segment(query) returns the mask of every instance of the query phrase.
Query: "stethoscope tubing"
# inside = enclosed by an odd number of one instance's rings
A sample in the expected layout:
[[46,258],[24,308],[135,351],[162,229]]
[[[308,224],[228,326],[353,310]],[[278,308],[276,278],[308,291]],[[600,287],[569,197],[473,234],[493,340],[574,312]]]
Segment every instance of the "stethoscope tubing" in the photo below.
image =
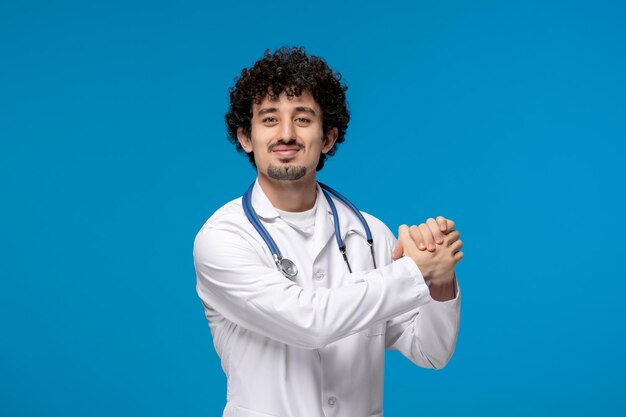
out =
[[[254,181],[243,196],[242,201],[243,211],[250,222],[260,235],[267,245],[278,268],[282,272],[290,279],[297,275],[297,269],[293,263],[288,259],[283,257],[278,246],[267,230],[260,221],[252,205],[252,193],[255,183]],[[364,227],[368,244],[370,248],[374,269],[376,265],[373,247],[373,238],[368,223],[357,208],[348,199],[332,188],[322,183],[318,183],[331,208],[334,224],[336,241],[343,258],[347,265],[349,272],[353,273],[347,257],[345,244],[342,239],[336,206],[329,193],[334,196],[345,205],[354,212]]]
[[262,224],[253,208],[251,200],[252,191],[255,185],[254,181],[243,196],[242,204],[245,215],[261,236],[266,243],[274,257],[282,258],[282,255],[277,245],[267,230]]

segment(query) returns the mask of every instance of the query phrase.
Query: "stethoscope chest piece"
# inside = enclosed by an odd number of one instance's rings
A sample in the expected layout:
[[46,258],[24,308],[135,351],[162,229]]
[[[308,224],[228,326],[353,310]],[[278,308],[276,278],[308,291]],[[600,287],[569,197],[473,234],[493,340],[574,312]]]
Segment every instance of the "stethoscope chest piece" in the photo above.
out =
[[279,266],[281,270],[281,271],[285,276],[289,278],[293,278],[297,275],[298,271],[296,266],[291,260],[286,258],[283,258],[279,260]]

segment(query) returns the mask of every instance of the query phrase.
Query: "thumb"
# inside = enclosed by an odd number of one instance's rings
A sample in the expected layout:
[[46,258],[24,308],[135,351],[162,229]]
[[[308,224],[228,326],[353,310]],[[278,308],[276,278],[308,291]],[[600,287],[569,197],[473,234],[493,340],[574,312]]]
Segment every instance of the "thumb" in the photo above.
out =
[[392,260],[394,260],[394,261],[402,257],[403,253],[403,248],[401,243],[399,242],[398,241],[393,251],[392,252]]
[[410,238],[409,233],[409,227],[405,224],[403,224],[399,226],[398,231],[398,241],[400,241],[407,238]]

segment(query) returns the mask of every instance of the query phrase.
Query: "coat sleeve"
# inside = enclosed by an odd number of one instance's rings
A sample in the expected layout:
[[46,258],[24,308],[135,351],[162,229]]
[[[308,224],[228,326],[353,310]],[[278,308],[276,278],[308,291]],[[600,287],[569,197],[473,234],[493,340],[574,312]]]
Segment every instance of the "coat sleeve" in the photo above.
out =
[[[458,335],[460,319],[460,291],[455,277],[456,298],[443,302],[439,302],[435,300],[395,317],[387,322],[386,337],[385,335],[386,349],[399,351],[416,365],[428,368],[441,369],[448,363],[454,352]],[[392,232],[388,231],[387,240],[389,247],[388,254],[395,247],[396,239]],[[419,269],[413,262],[409,267]],[[391,262],[391,257],[386,261]]]
[[193,249],[197,292],[202,302],[219,312],[227,319],[247,329],[284,343],[304,348],[318,348],[366,328],[376,322],[385,321],[432,301],[419,269],[410,267],[411,259],[396,261],[376,270],[357,272],[350,275],[351,285],[335,288],[318,288],[314,291],[306,290],[287,278],[274,267],[270,267],[260,256],[253,246],[241,233],[209,227],[205,227],[196,236]]

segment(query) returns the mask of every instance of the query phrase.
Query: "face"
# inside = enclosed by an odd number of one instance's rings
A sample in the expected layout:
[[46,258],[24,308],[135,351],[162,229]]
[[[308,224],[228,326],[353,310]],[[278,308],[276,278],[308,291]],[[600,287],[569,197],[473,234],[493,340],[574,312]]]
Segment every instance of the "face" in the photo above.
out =
[[288,97],[285,93],[281,93],[276,101],[272,101],[267,97],[259,104],[254,103],[252,109],[251,132],[250,137],[246,136],[240,127],[238,131],[238,139],[246,153],[253,152],[258,173],[273,180],[284,181],[296,181],[306,177],[315,177],[315,172],[321,153],[326,153],[332,149],[337,137],[337,128],[332,129],[324,138],[322,127],[322,116],[320,107],[308,91],[303,91],[300,97]]

